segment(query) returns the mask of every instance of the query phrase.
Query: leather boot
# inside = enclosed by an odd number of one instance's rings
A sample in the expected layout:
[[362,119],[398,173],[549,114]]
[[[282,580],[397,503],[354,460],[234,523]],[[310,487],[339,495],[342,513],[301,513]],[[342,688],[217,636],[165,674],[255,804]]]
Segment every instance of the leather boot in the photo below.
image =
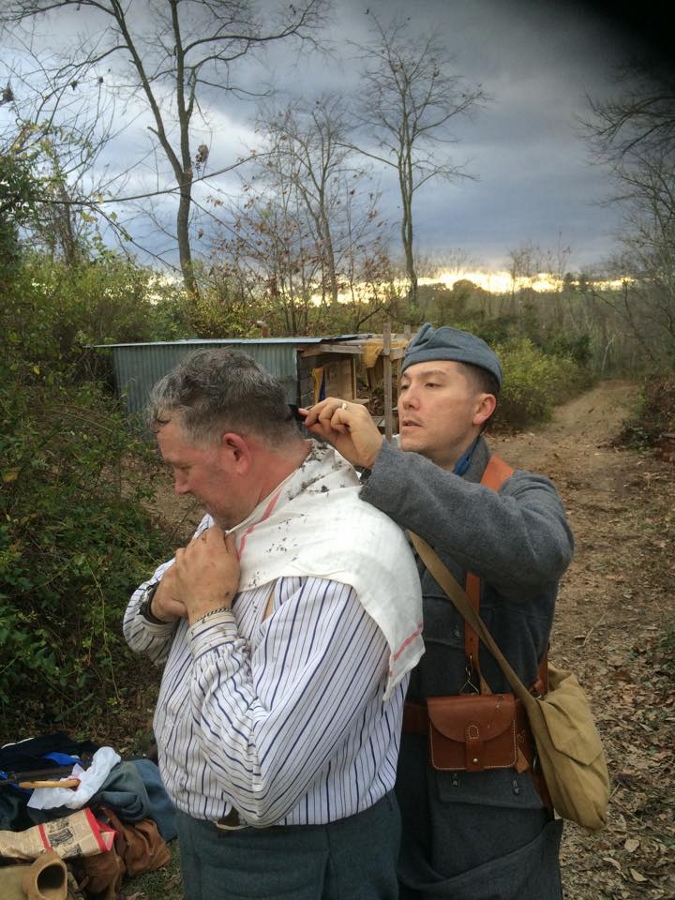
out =
[[66,865],[55,851],[51,850],[39,855],[23,874],[23,886],[27,900],[68,900],[68,873]]

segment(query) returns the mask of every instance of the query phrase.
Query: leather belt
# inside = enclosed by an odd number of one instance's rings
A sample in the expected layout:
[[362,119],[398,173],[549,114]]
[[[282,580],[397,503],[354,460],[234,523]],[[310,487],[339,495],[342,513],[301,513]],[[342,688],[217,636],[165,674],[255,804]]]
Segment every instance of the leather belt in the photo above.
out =
[[228,813],[213,823],[218,831],[224,833],[249,829],[259,832],[269,832],[287,830],[287,826],[277,825],[261,827],[250,825],[242,820],[237,809],[232,807]]
[[429,725],[429,720],[426,706],[421,704],[417,704],[406,701],[404,704],[402,733],[411,733],[415,734],[428,735]]

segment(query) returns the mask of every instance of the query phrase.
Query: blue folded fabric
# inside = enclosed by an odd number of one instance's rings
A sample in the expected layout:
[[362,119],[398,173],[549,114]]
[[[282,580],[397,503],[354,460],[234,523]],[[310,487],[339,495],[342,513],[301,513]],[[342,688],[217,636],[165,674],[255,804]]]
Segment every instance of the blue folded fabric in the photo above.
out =
[[144,758],[133,760],[133,764],[138,770],[146,788],[150,806],[150,816],[156,822],[161,835],[167,843],[177,837],[177,830],[175,821],[176,815],[176,809],[164,787],[158,767],[153,761]]

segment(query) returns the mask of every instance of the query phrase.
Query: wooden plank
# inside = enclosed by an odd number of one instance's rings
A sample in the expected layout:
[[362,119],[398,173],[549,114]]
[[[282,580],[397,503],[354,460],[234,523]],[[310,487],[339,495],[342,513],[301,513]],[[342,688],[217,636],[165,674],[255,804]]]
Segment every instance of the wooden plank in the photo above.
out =
[[355,369],[354,360],[350,358],[339,360],[324,364],[323,368],[324,372],[324,387],[326,396],[341,397],[345,399],[350,400],[354,398],[356,394]]
[[[330,354],[338,354],[349,357],[364,356],[364,344],[382,339],[382,348],[380,355],[382,359],[384,416],[376,418],[376,422],[389,442],[393,439],[395,418],[394,412],[398,399],[393,397],[394,389],[393,364],[403,359],[410,336],[410,328],[407,327],[403,336],[406,340],[406,346],[399,347],[401,335],[392,335],[390,321],[384,324],[382,335],[371,334],[355,340],[332,342],[326,342],[310,345],[299,353],[304,358],[313,358]],[[354,400],[357,388],[356,375],[356,367],[352,361],[351,382],[349,386],[341,378],[329,377],[330,388],[327,384],[327,394]],[[323,363],[326,368],[333,365],[329,363]]]
[[381,354],[383,361],[383,390],[384,408],[385,428],[384,433],[386,441],[391,442],[393,435],[393,419],[392,376],[391,353],[391,325],[387,321],[383,333],[383,347]]
[[345,343],[343,344],[316,344],[300,352],[303,357],[308,357],[315,356],[327,353],[332,353],[350,355],[360,355],[362,352],[362,342],[356,345]]

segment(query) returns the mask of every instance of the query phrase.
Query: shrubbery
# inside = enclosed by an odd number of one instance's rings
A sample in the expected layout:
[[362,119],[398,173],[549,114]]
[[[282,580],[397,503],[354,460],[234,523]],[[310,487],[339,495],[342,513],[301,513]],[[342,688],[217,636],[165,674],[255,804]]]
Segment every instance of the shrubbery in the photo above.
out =
[[675,374],[656,373],[645,379],[637,407],[624,426],[618,440],[620,444],[635,447],[655,447],[665,435],[675,434]]
[[37,368],[21,379],[19,364],[5,369],[0,389],[0,441],[2,518],[0,522],[0,703],[5,724],[15,710],[46,722],[57,722],[67,713],[71,722],[78,706],[83,717],[116,705],[123,697],[121,672],[136,663],[123,639],[120,621],[132,590],[151,573],[158,560],[171,555],[169,541],[144,510],[143,501],[152,487],[144,480],[128,485],[123,472],[132,461],[152,473],[149,449],[130,435],[114,402],[93,383],[73,388],[54,375],[44,382]]
[[504,384],[494,421],[496,427],[519,430],[536,423],[549,420],[554,406],[574,396],[591,381],[589,373],[570,357],[547,355],[528,338],[511,338],[502,345],[494,348],[500,357],[504,373]]

